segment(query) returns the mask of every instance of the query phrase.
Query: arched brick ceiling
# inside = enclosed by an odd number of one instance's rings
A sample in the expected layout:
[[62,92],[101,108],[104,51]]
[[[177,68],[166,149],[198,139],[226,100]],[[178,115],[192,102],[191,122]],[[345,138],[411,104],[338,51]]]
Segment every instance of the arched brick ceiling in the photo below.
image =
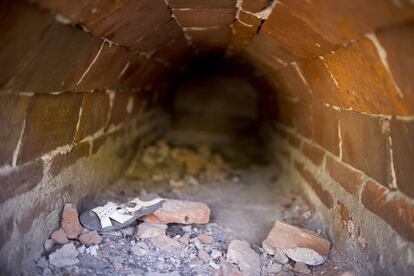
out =
[[[199,50],[217,48],[247,57],[251,62],[264,70],[277,89],[286,94],[288,99],[296,99],[301,92],[308,97],[314,97],[323,103],[336,107],[374,114],[405,115],[414,115],[414,84],[408,79],[413,70],[413,44],[414,26],[408,23],[414,19],[414,7],[410,0],[275,0],[117,0],[85,0],[81,1],[65,0],[31,0],[43,7],[54,11],[61,22],[80,24],[85,30],[136,53],[152,57],[160,63],[173,66]],[[392,26],[405,25],[392,32]],[[406,51],[400,56],[399,51]]]

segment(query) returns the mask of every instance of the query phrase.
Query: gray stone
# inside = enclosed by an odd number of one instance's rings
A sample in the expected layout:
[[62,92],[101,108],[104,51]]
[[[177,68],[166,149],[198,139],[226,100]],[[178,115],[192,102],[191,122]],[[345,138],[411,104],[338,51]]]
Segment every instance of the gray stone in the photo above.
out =
[[50,251],[53,247],[54,243],[52,239],[47,239],[44,243],[44,247],[45,251]]
[[79,261],[76,257],[79,253],[73,243],[69,243],[64,245],[59,249],[49,255],[49,263],[54,266],[57,267],[62,267],[74,265],[80,262]]
[[250,244],[245,241],[238,240],[234,240],[229,243],[227,254],[227,261],[233,263],[237,264],[242,272],[248,275],[255,276],[259,276],[261,271],[260,266],[260,259],[257,253],[252,249],[251,250]]

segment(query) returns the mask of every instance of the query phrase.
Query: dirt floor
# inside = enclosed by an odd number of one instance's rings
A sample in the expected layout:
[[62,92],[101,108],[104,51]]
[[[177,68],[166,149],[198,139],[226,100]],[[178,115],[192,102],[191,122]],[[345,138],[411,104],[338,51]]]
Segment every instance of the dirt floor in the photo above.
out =
[[[137,226],[140,222],[121,230],[102,234],[102,241],[99,245],[87,247],[75,241],[78,263],[70,266],[56,267],[48,263],[47,254],[37,262],[38,274],[43,275],[209,275],[249,275],[249,273],[240,274],[240,267],[228,260],[227,250],[231,240],[246,240],[260,258],[260,275],[297,275],[301,274],[324,275],[338,275],[353,269],[350,264],[345,263],[335,248],[331,248],[329,257],[323,265],[315,266],[306,266],[300,270],[295,267],[295,262],[291,260],[285,264],[279,263],[262,249],[262,241],[266,238],[274,223],[278,220],[307,229],[322,235],[321,226],[299,194],[292,192],[286,179],[272,166],[255,166],[242,170],[232,169],[212,175],[187,176],[172,182],[168,177],[154,185],[153,181],[132,179],[130,174],[102,192],[99,197],[102,203],[107,200],[123,202],[129,198],[145,193],[156,193],[165,198],[205,202],[211,210],[210,223],[203,225],[191,225],[169,224],[165,234],[177,242],[176,246],[164,246],[154,242],[151,238],[142,238],[137,235]],[[212,238],[208,243],[200,242],[200,233]]]

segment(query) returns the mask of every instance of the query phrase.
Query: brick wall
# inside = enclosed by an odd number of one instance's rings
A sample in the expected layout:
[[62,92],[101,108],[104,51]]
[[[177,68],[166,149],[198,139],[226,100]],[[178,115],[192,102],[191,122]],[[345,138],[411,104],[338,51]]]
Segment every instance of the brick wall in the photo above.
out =
[[[414,110],[412,99],[414,82],[409,72],[414,70],[413,54],[403,50],[414,47],[414,24],[408,23],[386,28],[363,36],[359,39],[338,49],[308,61],[295,62],[277,69],[267,68],[268,77],[278,92],[272,100],[279,110],[270,122],[275,156],[286,172],[307,190],[310,198],[329,225],[327,232],[339,247],[347,249],[349,255],[355,255],[355,261],[362,273],[375,274],[396,274],[403,275],[414,268],[412,257],[414,237],[414,197],[412,184],[414,164]],[[367,267],[365,262],[372,262],[373,267]]]
[[0,28],[4,31],[0,48],[0,86],[0,186],[0,271],[4,269],[23,267],[42,252],[43,242],[57,226],[59,211],[65,201],[76,202],[85,196],[107,185],[122,173],[140,145],[150,142],[162,133],[165,125],[165,118],[159,104],[165,93],[165,85],[155,81],[165,68],[163,63],[140,53],[133,52],[110,41],[95,37],[75,26],[63,24],[55,19],[53,15],[30,4],[10,1],[7,6],[8,12],[1,20]]

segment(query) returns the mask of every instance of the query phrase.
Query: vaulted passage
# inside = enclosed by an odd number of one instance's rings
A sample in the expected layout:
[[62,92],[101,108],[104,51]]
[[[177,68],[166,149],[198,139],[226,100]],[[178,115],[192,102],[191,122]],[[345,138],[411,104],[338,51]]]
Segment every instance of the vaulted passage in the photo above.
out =
[[[311,0],[127,0],[123,1],[75,0],[8,0],[0,2],[0,202],[0,271],[9,274],[28,274],[43,252],[43,243],[57,227],[64,203],[73,202],[79,209],[99,191],[110,189],[130,172],[131,166],[144,150],[161,139],[176,147],[198,148],[206,144],[241,169],[254,165],[270,166],[253,174],[258,183],[274,173],[280,178],[273,191],[291,187],[311,206],[313,216],[319,220],[324,235],[357,275],[413,275],[414,266],[414,6],[411,0]],[[268,202],[270,194],[258,184],[257,189],[249,188],[239,196],[249,202]],[[209,201],[230,190],[204,187],[193,198]],[[244,214],[235,208],[234,215]]]

